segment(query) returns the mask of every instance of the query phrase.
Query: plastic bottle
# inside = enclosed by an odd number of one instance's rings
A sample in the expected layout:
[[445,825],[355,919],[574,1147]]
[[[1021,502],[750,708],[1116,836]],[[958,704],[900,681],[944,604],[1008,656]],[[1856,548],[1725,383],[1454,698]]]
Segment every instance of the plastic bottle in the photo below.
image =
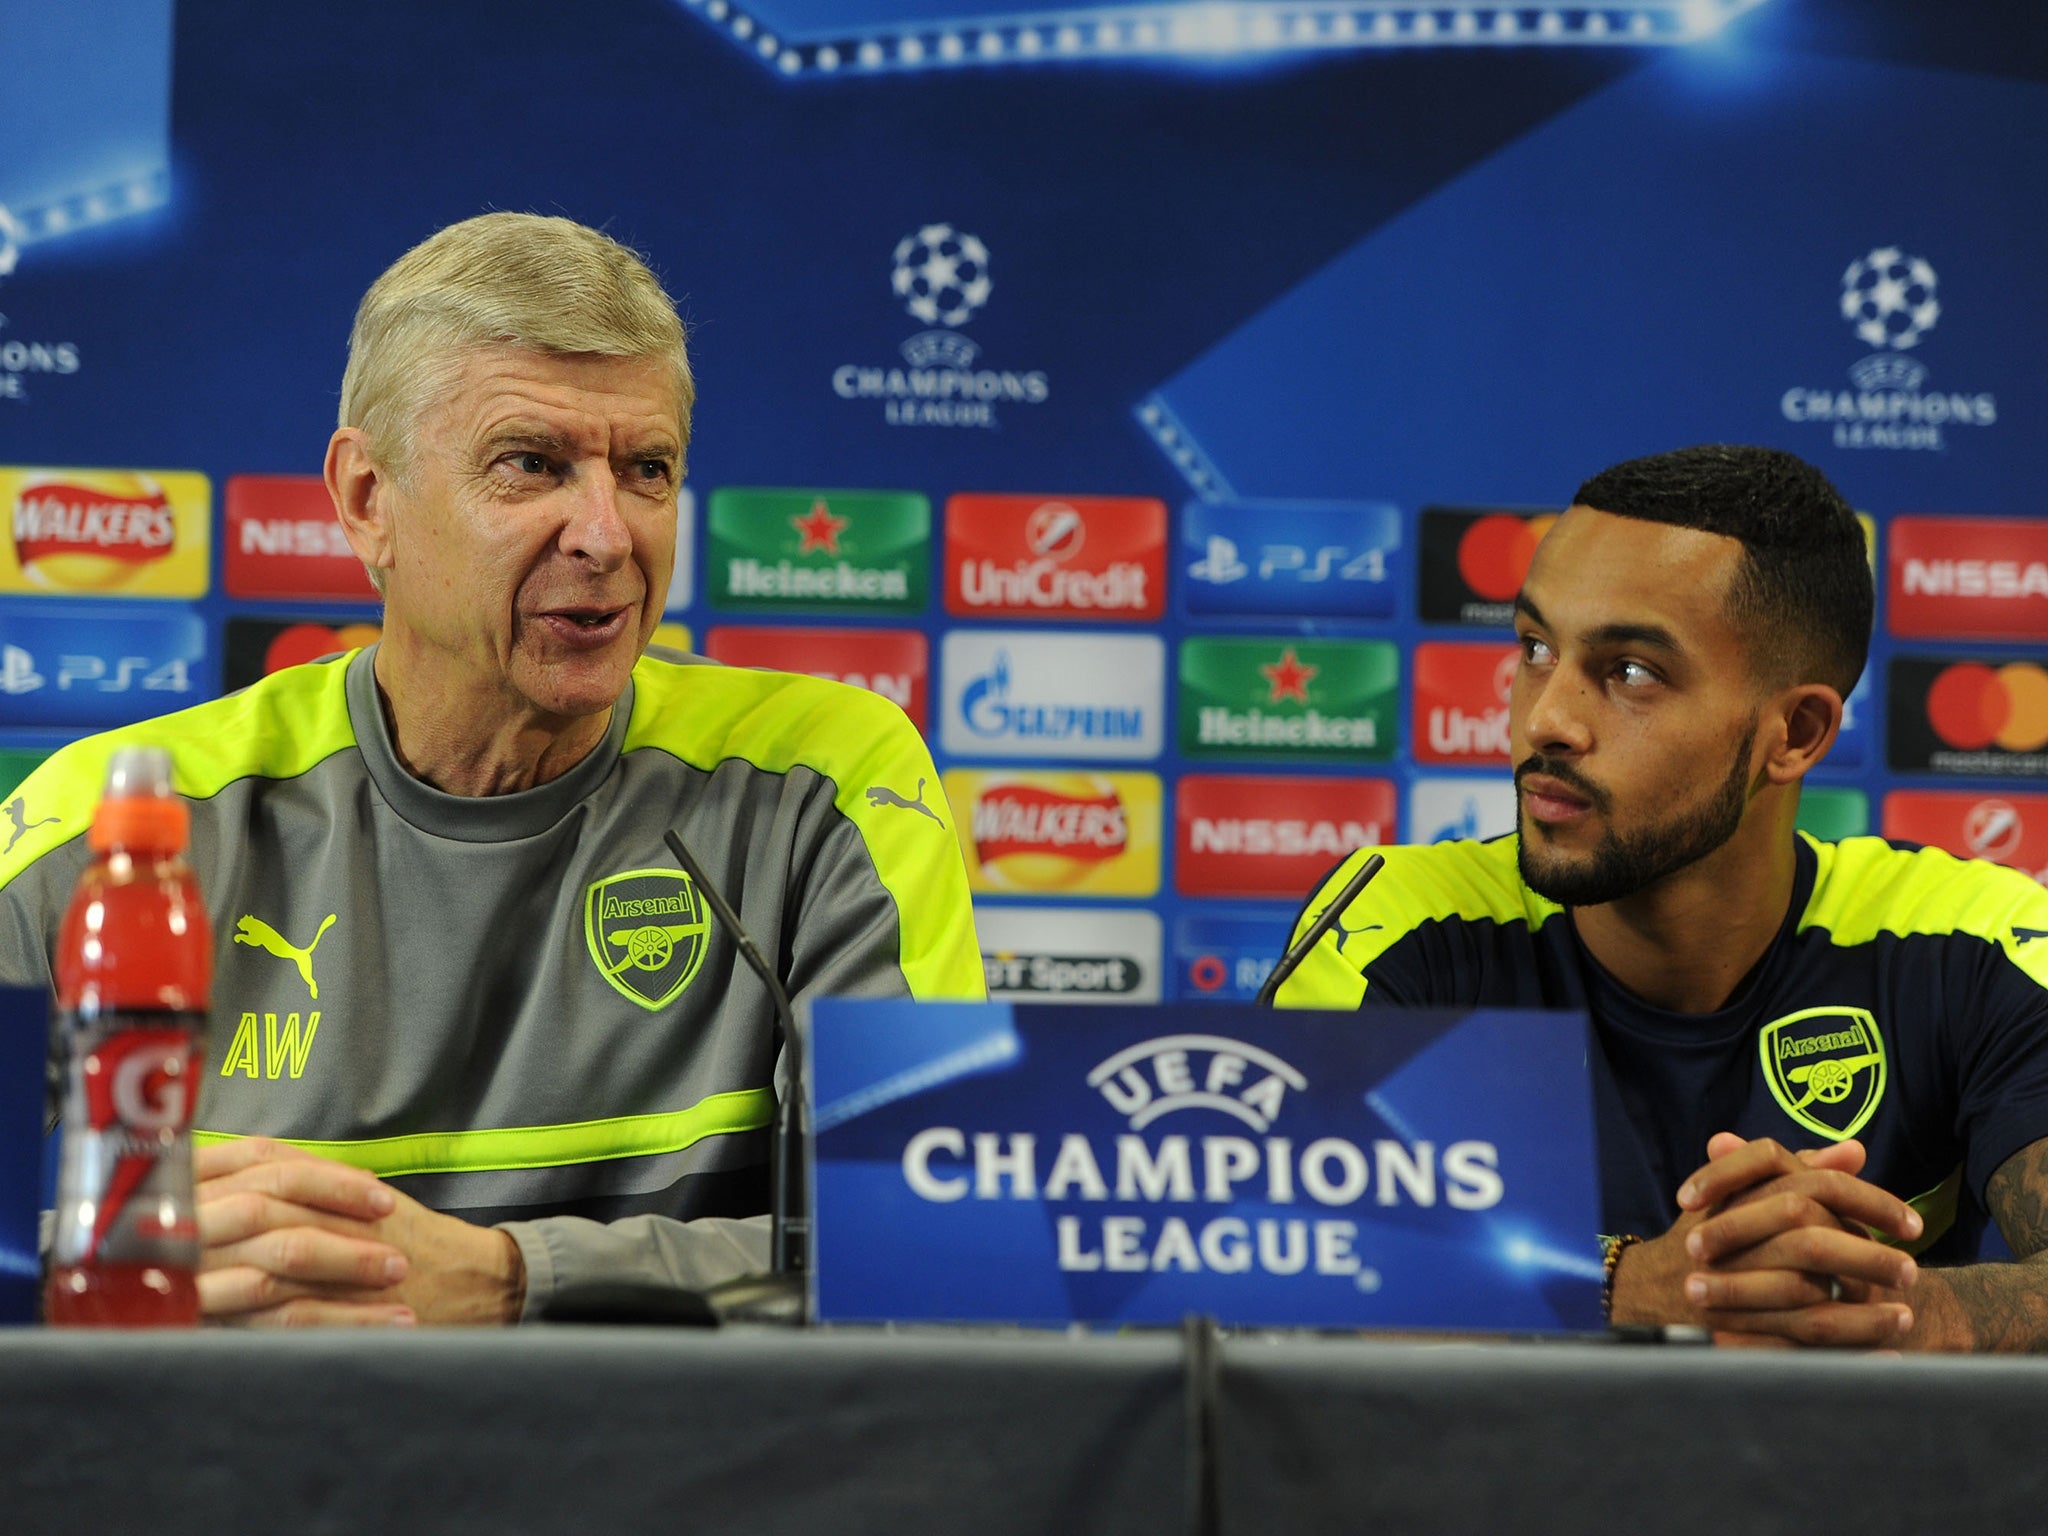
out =
[[200,1315],[195,1276],[199,1257],[189,1129],[199,1082],[212,962],[212,930],[193,875],[183,856],[189,836],[188,807],[172,793],[170,755],[157,747],[117,750],[88,839],[96,858],[82,873],[61,926],[56,961],[58,1028],[67,1063],[54,1242],[44,1292],[45,1320],[51,1324],[97,1326],[193,1325]]

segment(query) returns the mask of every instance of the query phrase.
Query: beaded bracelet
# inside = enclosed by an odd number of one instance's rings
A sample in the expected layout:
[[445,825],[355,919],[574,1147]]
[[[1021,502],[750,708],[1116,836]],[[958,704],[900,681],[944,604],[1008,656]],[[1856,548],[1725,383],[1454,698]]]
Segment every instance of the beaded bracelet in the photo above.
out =
[[1602,1267],[1601,1304],[1603,1318],[1612,1322],[1613,1292],[1616,1272],[1621,1255],[1625,1249],[1644,1240],[1639,1236],[1632,1234],[1607,1235],[1600,1235],[1603,1253]]

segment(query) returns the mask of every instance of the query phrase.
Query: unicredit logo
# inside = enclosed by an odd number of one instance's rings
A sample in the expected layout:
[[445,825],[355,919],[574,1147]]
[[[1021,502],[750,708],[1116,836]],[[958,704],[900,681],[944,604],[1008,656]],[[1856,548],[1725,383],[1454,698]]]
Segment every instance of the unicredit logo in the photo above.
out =
[[1488,643],[1426,642],[1417,647],[1415,663],[1416,756],[1421,762],[1506,762],[1510,754],[1509,697],[1519,660],[1519,651]]
[[1975,662],[1961,662],[1942,671],[1929,690],[1926,703],[1928,721],[1944,744],[1959,750],[1976,751],[1994,747],[2011,752],[2034,752],[2048,744],[2048,671],[2033,662],[2013,663],[1997,667]]
[[90,553],[134,565],[161,557],[175,540],[175,519],[168,500],[160,490],[125,496],[62,482],[48,482],[24,490],[17,499],[12,530],[17,557],[24,566],[60,553]]
[[2018,810],[2010,802],[2000,799],[1988,799],[1977,803],[1966,815],[1963,832],[1966,844],[1973,857],[1996,861],[2006,858],[2017,849],[2024,834],[2024,823]]
[[1162,615],[1167,513],[1162,502],[1146,498],[1070,497],[1051,499],[1009,495],[961,495],[949,498],[946,509],[947,608],[957,614],[1035,616],[1070,614],[1102,618],[1146,619]]
[[985,791],[974,807],[970,832],[979,858],[984,863],[1021,853],[1054,853],[1070,859],[1093,862],[1111,858],[1123,852],[1129,839],[1125,810],[1115,792],[1089,797],[1070,795],[1030,785],[1000,785]]

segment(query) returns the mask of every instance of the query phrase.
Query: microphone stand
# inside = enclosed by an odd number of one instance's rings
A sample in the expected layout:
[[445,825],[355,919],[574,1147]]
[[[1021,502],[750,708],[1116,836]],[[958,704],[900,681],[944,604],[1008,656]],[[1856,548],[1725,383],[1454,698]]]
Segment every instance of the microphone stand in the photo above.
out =
[[1384,866],[1384,856],[1373,852],[1361,865],[1335,898],[1294,944],[1290,945],[1273,968],[1255,999],[1255,1006],[1271,1007],[1279,989],[1350,905]]

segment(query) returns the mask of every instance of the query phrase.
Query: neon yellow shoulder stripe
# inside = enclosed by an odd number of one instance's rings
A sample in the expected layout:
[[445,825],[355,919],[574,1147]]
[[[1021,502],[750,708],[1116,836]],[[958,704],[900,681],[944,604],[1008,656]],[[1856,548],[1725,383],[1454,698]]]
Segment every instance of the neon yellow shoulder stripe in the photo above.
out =
[[0,887],[47,852],[87,830],[103,789],[107,763],[116,748],[139,745],[165,746],[173,753],[175,790],[188,798],[204,800],[244,778],[286,779],[306,772],[326,758],[355,745],[343,689],[349,654],[329,663],[289,667],[235,694],[71,743],[43,762],[19,788],[32,820],[56,818],[27,832],[0,863]]
[[[684,1110],[556,1125],[423,1133],[347,1141],[269,1138],[386,1177],[405,1175],[534,1169],[681,1151],[710,1136],[758,1129],[771,1123],[775,1103],[772,1089],[760,1088],[715,1094]],[[211,1145],[248,1138],[224,1132],[194,1130],[194,1145]]]
[[[658,748],[706,772],[735,757],[773,774],[805,766],[834,782],[836,807],[860,832],[878,876],[897,905],[900,931],[899,965],[914,998],[981,999],[986,991],[966,878],[947,803],[929,753],[898,707],[875,693],[806,675],[711,665],[682,666],[644,657],[635,668],[635,706],[624,750]],[[942,850],[929,840],[942,835]]]
[[1372,851],[1386,858],[1386,867],[1282,987],[1276,999],[1282,1006],[1337,1009],[1357,1008],[1367,987],[1362,971],[1397,941],[1426,922],[1452,920],[1523,923],[1532,931],[1563,909],[1526,889],[1518,875],[1516,838],[1508,837],[1485,842],[1466,841],[1359,851],[1346,860],[1309,901],[1291,939],[1312,924]]
[[1805,835],[1819,861],[1813,893],[1798,923],[1799,931],[1823,930],[1837,946],[1868,944],[1881,933],[1899,936],[1936,936],[1963,933],[1999,944],[2013,964],[2043,986],[2048,986],[2048,892],[2025,873],[1979,860],[1961,859],[1940,849],[1901,850],[1876,837],[1853,837],[1830,845]]

